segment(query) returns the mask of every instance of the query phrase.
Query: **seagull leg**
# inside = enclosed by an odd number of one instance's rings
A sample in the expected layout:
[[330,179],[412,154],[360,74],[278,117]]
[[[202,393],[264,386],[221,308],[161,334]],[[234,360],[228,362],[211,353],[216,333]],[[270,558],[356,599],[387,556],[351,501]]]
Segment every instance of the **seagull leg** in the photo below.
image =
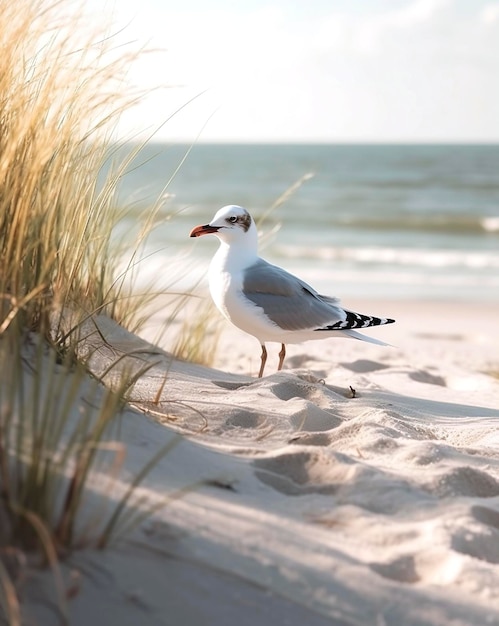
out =
[[260,370],[258,376],[260,379],[263,375],[263,374],[267,358],[267,352],[266,348],[264,344],[262,344],[261,363]]
[[282,368],[283,363],[285,358],[286,352],[286,348],[284,343],[282,343],[281,346],[281,350],[279,353],[279,359],[278,370],[279,372]]

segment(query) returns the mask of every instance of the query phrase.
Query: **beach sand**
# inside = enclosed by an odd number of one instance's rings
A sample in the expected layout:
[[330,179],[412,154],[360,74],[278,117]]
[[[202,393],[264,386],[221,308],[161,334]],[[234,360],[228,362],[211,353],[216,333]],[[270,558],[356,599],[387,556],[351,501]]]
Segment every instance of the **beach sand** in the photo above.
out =
[[[95,319],[101,333],[91,332],[83,347],[92,370],[99,376],[124,353],[135,351],[134,357],[123,358],[106,378],[110,385],[118,372],[154,365],[133,387],[119,432],[128,449],[122,488],[164,444],[181,434],[178,442],[145,479],[138,493],[156,502],[185,488],[186,492],[154,513],[127,540],[104,552],[88,549],[75,552],[64,565],[65,580],[78,579],[69,601],[71,625],[206,625],[461,626],[499,624],[499,304],[433,302],[349,302],[344,305],[364,313],[395,317],[398,323],[366,332],[393,345],[381,347],[354,340],[323,340],[289,347],[283,372],[275,372],[279,345],[271,345],[265,378],[256,379],[260,350],[256,340],[224,324],[214,369],[177,361],[102,317]],[[36,573],[25,588],[25,611],[44,624],[58,623],[47,597],[52,593],[49,573]],[[87,507],[101,498],[98,481]]]

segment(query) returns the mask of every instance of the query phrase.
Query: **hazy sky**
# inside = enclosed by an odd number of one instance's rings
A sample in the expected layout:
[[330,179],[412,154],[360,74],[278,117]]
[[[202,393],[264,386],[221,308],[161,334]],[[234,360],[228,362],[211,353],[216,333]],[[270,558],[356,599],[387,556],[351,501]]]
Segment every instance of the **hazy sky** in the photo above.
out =
[[132,110],[123,120],[122,132],[128,134],[135,130],[152,130],[192,97],[199,96],[164,125],[157,138],[194,140],[199,132],[202,141],[499,141],[499,0],[278,0],[272,1],[118,0],[114,7],[116,25],[125,29],[118,37],[143,43],[162,50],[146,55],[130,69],[130,78],[140,86],[161,87]]

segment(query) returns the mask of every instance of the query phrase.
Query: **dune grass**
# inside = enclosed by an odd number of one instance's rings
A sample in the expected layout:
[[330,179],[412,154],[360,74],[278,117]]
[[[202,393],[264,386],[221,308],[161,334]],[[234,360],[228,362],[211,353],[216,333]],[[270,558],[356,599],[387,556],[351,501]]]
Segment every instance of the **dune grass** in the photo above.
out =
[[[157,222],[160,204],[151,207],[145,214],[137,234],[119,240],[115,235],[128,210],[117,203],[117,190],[121,177],[140,151],[140,144],[128,152],[119,149],[112,140],[119,117],[135,100],[135,95],[121,96],[116,89],[125,81],[127,68],[137,53],[113,50],[112,39],[88,26],[83,15],[76,12],[64,17],[65,4],[54,0],[22,0],[16,3],[0,0],[2,23],[0,29],[0,185],[0,334],[19,316],[22,326],[47,331],[50,316],[68,306],[85,314],[103,312],[131,326],[151,293],[131,298],[132,276],[147,237]],[[106,180],[102,183],[98,176],[103,164],[113,162],[113,158],[120,159],[111,166]]]
[[42,554],[57,578],[57,560],[68,551],[84,544],[105,547],[122,527],[130,528],[134,522],[127,507],[139,482],[169,447],[158,451],[108,512],[83,532],[81,525],[85,494],[96,470],[117,477],[123,464],[124,445],[120,444],[116,427],[130,379],[113,391],[103,389],[74,357],[71,332],[61,335],[59,320],[69,308],[77,323],[96,313],[105,313],[130,327],[140,319],[144,305],[156,295],[152,291],[130,298],[133,282],[130,277],[157,216],[158,205],[149,211],[133,240],[116,238],[116,228],[126,216],[126,209],[117,205],[116,193],[121,175],[136,155],[135,151],[116,164],[103,184],[99,177],[103,163],[118,154],[112,136],[120,115],[136,98],[117,95],[134,52],[114,51],[112,37],[88,25],[82,12],[67,13],[69,5],[55,0],[0,0],[0,199],[0,449],[0,621],[19,624],[19,603],[3,557],[10,548]]
[[[70,33],[58,35],[57,27],[61,28],[58,5],[41,2],[1,3],[4,28],[0,34],[3,53],[0,60],[0,118],[1,122],[0,143],[0,292],[2,300],[0,331],[4,331],[19,317],[22,325],[39,329],[47,326],[47,315],[54,308],[77,302],[89,310],[104,305],[111,268],[95,261],[110,259],[109,241],[105,235],[117,217],[109,188],[99,194],[96,187],[96,173],[105,157],[106,145],[101,133],[104,123],[99,114],[110,119],[107,97],[101,95],[103,85],[114,68],[93,69],[82,53],[74,56]],[[91,48],[98,64],[103,52],[96,46]]]
[[59,561],[75,549],[87,547],[105,548],[111,543],[130,534],[135,527],[155,510],[184,493],[180,492],[153,498],[135,493],[142,480],[161,458],[180,441],[180,436],[175,436],[155,452],[148,461],[134,476],[122,481],[127,446],[120,440],[121,418],[125,395],[130,381],[125,375],[120,386],[114,390],[106,389],[95,379],[89,377],[84,367],[67,355],[67,361],[60,362],[60,355],[37,334],[32,333],[21,343],[16,332],[12,330],[2,336],[0,397],[0,623],[19,624],[20,604],[16,586],[3,562],[13,555],[21,555],[22,583],[29,568],[40,566],[50,567],[61,624],[69,623],[67,601],[68,589],[60,570]]

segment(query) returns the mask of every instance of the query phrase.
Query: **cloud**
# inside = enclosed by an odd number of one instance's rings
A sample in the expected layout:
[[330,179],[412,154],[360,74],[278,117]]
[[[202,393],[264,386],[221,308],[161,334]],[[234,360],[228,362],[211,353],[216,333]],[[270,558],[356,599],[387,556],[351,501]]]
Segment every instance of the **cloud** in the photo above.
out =
[[397,28],[409,28],[416,25],[430,21],[440,10],[452,4],[452,0],[415,0],[415,1],[400,9],[389,12],[379,18],[380,27]]
[[182,90],[158,91],[140,104],[127,121],[137,127],[162,119],[207,87],[209,91],[165,126],[164,137],[195,137],[213,111],[219,109],[202,135],[204,139],[261,140],[292,139],[337,140],[391,140],[473,138],[498,139],[499,85],[496,80],[499,70],[499,2],[483,1],[471,7],[455,0],[409,0],[397,3],[397,8],[380,11],[379,6],[393,7],[395,3],[364,2],[359,8],[343,1],[344,10],[328,14],[328,2],[297,7],[292,3],[260,6],[235,3],[229,7],[214,0],[208,9],[189,11],[189,1],[170,0],[167,7],[158,0],[142,0],[139,9],[133,0],[121,0],[116,4],[123,25],[131,23],[122,36],[146,42],[164,52],[145,55],[131,70],[131,77],[140,85],[185,85]]
[[499,3],[491,3],[484,6],[480,12],[479,16],[481,21],[486,24],[493,24],[499,22]]
[[406,36],[408,31],[431,25],[442,12],[446,8],[452,5],[453,0],[415,0],[400,8],[380,13],[365,13],[362,18],[353,13],[333,13],[328,16],[320,28],[320,39],[324,45],[326,41],[332,49],[349,53],[370,55],[379,52],[383,47],[387,40],[400,33]]

